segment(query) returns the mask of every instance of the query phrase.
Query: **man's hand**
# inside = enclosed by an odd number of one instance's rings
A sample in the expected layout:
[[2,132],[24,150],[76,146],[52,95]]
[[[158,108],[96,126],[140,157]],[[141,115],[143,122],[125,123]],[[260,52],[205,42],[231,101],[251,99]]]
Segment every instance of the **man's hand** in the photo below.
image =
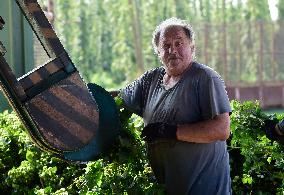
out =
[[267,120],[263,122],[265,123],[265,124],[263,128],[266,134],[267,138],[269,138],[271,140],[276,141],[280,143],[284,144],[284,136],[277,133],[276,126],[278,123],[278,121],[272,120]]
[[151,142],[156,140],[157,139],[161,138],[176,139],[177,137],[176,138],[177,125],[173,125],[165,123],[157,122],[159,123],[153,123],[149,124],[145,127],[144,128],[142,132],[142,137],[147,141]]

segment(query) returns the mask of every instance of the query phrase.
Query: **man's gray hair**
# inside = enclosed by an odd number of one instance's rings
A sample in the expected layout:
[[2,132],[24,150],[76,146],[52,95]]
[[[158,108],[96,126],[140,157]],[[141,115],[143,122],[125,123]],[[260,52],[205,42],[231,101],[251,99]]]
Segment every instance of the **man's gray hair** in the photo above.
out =
[[179,26],[183,28],[185,32],[185,33],[191,42],[192,43],[194,44],[194,32],[191,26],[187,21],[177,18],[173,17],[174,18],[170,18],[163,21],[157,26],[153,33],[152,38],[152,42],[153,48],[155,53],[158,54],[158,46],[161,32],[168,28],[169,27],[175,26]]

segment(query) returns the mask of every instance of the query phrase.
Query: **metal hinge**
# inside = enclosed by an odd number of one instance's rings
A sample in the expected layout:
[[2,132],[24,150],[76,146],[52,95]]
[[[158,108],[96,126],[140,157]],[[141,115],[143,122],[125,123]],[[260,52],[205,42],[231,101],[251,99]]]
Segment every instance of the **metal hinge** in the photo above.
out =
[[[3,56],[4,56],[7,51],[5,47],[4,46],[0,40],[0,55]],[[4,19],[0,16],[0,29],[1,31],[4,27],[5,23]]]
[[4,56],[7,51],[5,47],[4,46],[0,40],[0,56]]

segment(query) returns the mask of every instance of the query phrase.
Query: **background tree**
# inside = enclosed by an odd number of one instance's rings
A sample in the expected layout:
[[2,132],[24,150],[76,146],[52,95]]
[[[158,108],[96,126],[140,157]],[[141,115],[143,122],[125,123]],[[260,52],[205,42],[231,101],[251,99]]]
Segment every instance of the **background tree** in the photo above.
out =
[[[278,70],[283,73],[284,71],[283,60],[284,62],[284,52],[283,54],[284,48],[284,43],[283,45],[284,39],[284,0],[278,0],[278,17],[276,30],[274,42],[274,49],[275,53],[273,56],[273,61]],[[276,78],[284,80],[284,75],[282,74],[276,74]]]
[[[267,0],[249,0],[245,2],[241,0],[163,0],[159,1],[125,0],[116,1],[84,0],[76,1],[58,0],[54,2],[56,16],[55,25],[56,31],[74,62],[87,82],[94,82],[108,89],[116,89],[124,86],[146,70],[160,65],[159,61],[153,53],[151,42],[153,29],[163,20],[170,17],[178,17],[190,21],[196,32],[197,60],[206,64],[217,70],[228,83],[254,83],[260,79],[258,75],[262,75],[262,80],[270,81],[274,74],[276,79],[283,79],[281,74],[276,70],[282,69],[283,56],[281,52],[277,54],[281,49],[282,42],[272,41],[274,34],[279,41],[283,35],[278,21],[279,27],[275,27],[271,19]],[[283,0],[279,0],[278,6],[280,18],[283,8]],[[269,53],[275,52],[273,61]],[[265,73],[261,74],[260,64]],[[40,3],[44,3],[48,0],[40,0]]]

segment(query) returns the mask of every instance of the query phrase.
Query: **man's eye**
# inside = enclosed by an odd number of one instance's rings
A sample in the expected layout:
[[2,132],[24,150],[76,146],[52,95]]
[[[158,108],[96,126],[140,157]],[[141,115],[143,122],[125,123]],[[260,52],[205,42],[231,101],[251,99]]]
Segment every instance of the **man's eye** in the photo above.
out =
[[166,44],[162,46],[164,47],[162,48],[166,49],[170,47],[168,44]]
[[181,42],[178,42],[177,41],[176,46],[180,46],[184,43]]

